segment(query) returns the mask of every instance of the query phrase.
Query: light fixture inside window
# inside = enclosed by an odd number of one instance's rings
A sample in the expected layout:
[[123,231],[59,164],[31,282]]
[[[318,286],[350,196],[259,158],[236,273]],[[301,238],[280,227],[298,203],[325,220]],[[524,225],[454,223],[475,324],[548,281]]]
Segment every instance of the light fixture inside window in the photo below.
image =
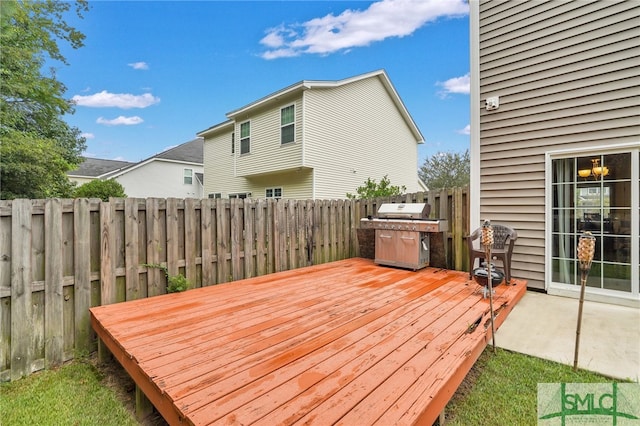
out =
[[594,180],[598,180],[601,176],[603,177],[608,175],[609,171],[608,167],[600,166],[599,159],[591,159],[592,165],[591,169],[582,169],[578,170],[578,175],[583,178],[587,178],[593,176]]

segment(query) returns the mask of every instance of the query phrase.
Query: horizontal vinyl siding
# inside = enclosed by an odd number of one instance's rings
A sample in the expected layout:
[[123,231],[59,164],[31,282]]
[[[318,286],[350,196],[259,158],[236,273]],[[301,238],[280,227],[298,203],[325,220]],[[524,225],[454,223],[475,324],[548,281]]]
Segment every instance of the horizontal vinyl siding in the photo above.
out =
[[[480,77],[480,183],[481,218],[512,225],[519,233],[514,256],[514,276],[528,279],[531,287],[544,288],[545,236],[545,152],[563,149],[581,149],[640,141],[640,129],[640,1],[548,2],[486,1],[480,0],[480,50],[479,55]],[[499,110],[487,111],[484,107],[485,98],[499,95],[500,105]]]
[[393,185],[406,186],[408,192],[420,192],[417,181],[417,142],[379,78],[374,77],[333,88],[307,90],[304,95],[305,166],[315,169],[315,198],[345,198],[346,193],[354,193],[369,177],[379,182],[386,174]]
[[[242,118],[236,116],[236,135],[240,135],[240,124],[248,120],[251,122],[250,129],[251,134],[250,153],[241,155],[239,148],[241,140],[237,138],[238,148],[236,152],[236,175],[244,177],[296,168],[302,166],[302,106],[301,97],[296,98],[285,100],[277,107],[257,112]],[[281,145],[281,108],[295,104],[295,142]]]
[[[229,193],[248,192],[248,187],[244,179],[234,177],[233,162],[233,155],[231,152],[232,129],[215,135],[211,137],[205,138],[203,147],[204,161],[204,195],[205,199],[210,193],[221,193],[223,198],[227,198]],[[236,150],[239,150],[239,141],[236,137]]]
[[272,174],[253,178],[248,178],[247,180],[251,190],[253,198],[261,198],[265,197],[265,192],[266,188],[274,188],[278,187],[282,188],[282,199],[295,199],[300,200],[307,199],[311,199],[313,195],[313,170],[307,169],[285,173]]
[[[128,197],[134,197],[145,198],[150,197],[167,198],[171,197],[180,198],[200,198],[200,187],[195,175],[195,173],[202,173],[204,168],[200,165],[155,159],[139,167],[132,168],[127,172],[120,175],[115,178],[123,187]],[[192,184],[184,184],[184,169],[192,169],[193,173]]]

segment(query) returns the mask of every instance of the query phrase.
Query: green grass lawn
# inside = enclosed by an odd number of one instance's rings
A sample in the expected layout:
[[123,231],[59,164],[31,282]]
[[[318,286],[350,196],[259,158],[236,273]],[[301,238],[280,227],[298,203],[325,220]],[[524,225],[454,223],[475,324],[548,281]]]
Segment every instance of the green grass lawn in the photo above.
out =
[[[55,370],[40,372],[18,381],[0,384],[0,422],[3,426],[16,425],[139,425],[132,414],[133,407],[130,399],[124,397],[129,391],[122,389],[132,384],[116,363],[96,367],[92,361],[80,360],[65,365]],[[537,414],[537,383],[559,383],[613,382],[610,378],[585,371],[574,372],[570,366],[560,364],[499,349],[495,354],[489,346],[481,356],[446,408],[447,425],[535,425]]]
[[21,380],[0,384],[0,424],[4,426],[23,425],[88,425],[114,426],[139,425],[127,408],[112,386],[107,385],[108,378],[90,362],[81,360],[66,364],[57,369],[39,372]]
[[537,383],[595,383],[612,382],[617,380],[583,370],[573,371],[573,367],[500,349],[494,353],[492,347],[488,346],[474,366],[446,408],[446,425],[535,425],[537,421]]

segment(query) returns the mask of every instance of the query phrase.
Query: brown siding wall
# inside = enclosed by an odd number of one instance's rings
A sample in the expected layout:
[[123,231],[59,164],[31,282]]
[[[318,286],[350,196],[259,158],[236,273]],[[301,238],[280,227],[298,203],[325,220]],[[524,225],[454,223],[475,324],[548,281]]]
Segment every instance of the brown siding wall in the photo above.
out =
[[[580,149],[640,141],[640,2],[634,1],[536,1],[526,2],[481,0],[479,4],[479,34],[480,102],[480,174],[480,218],[508,224],[517,229],[519,234],[513,266],[514,276],[527,279],[531,287],[544,288],[545,234],[545,153],[562,149]],[[500,105],[497,110],[487,111],[484,106],[485,98],[499,95]]]

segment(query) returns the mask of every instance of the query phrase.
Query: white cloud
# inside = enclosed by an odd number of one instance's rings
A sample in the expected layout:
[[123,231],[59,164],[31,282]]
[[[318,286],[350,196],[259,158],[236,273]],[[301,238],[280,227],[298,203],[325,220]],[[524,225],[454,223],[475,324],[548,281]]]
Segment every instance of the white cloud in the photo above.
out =
[[444,89],[438,92],[441,98],[446,98],[449,94],[453,93],[460,94],[470,94],[470,74],[468,73],[465,75],[460,77],[456,77],[449,79],[444,82],[437,82],[436,85],[440,86]]
[[469,124],[462,129],[457,130],[457,133],[465,135],[470,135],[470,126]]
[[94,139],[95,137],[96,136],[92,133],[82,133],[80,136],[86,139]]
[[135,125],[143,123],[144,120],[140,117],[136,116],[128,117],[120,116],[111,120],[100,117],[96,120],[96,123],[105,125],[109,126],[128,125]]
[[356,47],[367,46],[373,42],[380,41],[390,37],[401,37],[408,36],[427,23],[442,17],[455,17],[468,15],[468,5],[465,0],[382,0],[372,4],[365,10],[346,10],[337,16],[331,14],[302,23],[288,26],[283,25],[267,30],[267,34],[260,42],[268,49],[261,55],[265,59],[298,56],[302,54],[328,54]]
[[104,91],[87,96],[77,95],[73,96],[72,100],[79,106],[94,107],[115,107],[124,109],[135,108],[145,108],[160,102],[160,98],[154,97],[151,93],[146,93],[141,95],[125,94],[115,94]]
[[130,63],[127,65],[131,67],[135,70],[148,70],[149,68],[148,64],[145,62],[133,62],[135,63]]

